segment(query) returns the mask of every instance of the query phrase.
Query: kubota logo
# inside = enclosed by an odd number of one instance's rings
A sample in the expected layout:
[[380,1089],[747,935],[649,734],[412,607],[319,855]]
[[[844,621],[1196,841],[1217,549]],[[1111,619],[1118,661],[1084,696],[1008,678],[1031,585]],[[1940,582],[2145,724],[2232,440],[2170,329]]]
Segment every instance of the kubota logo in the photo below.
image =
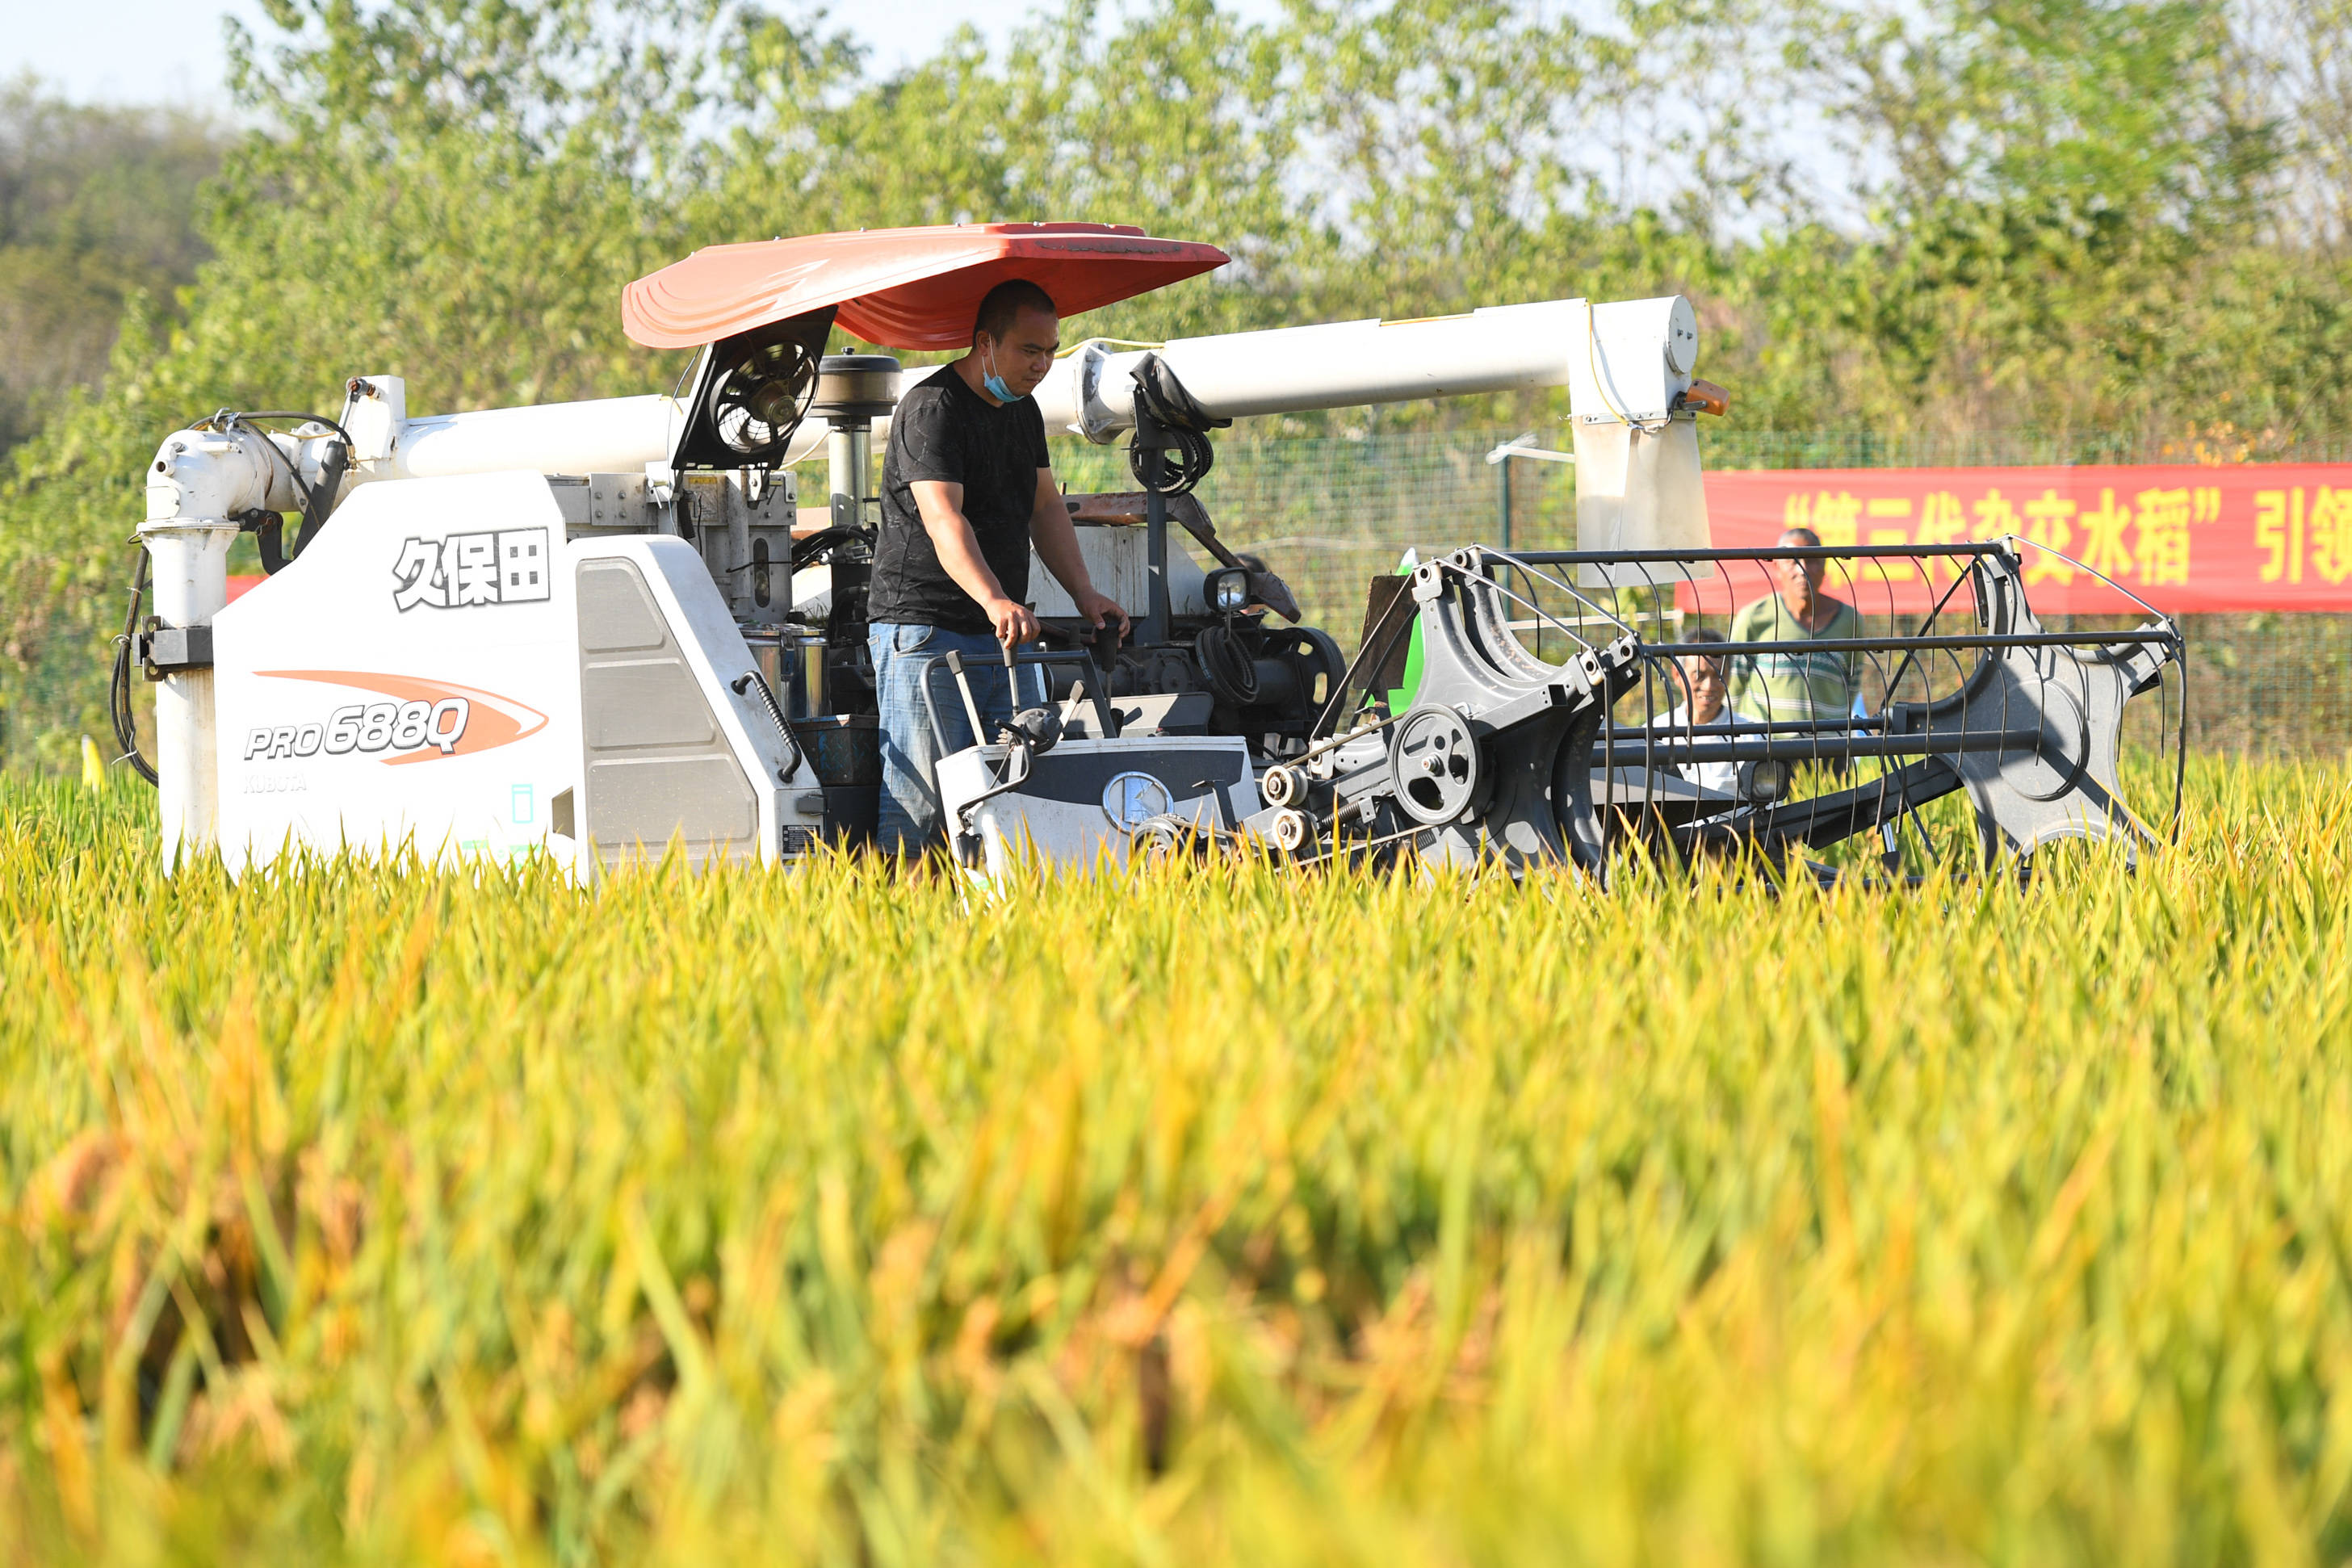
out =
[[322,683],[379,693],[391,700],[344,705],[320,721],[251,728],[244,751],[244,761],[302,758],[317,755],[380,754],[387,765],[417,763],[487,751],[531,735],[546,725],[547,716],[509,698],[451,683],[383,673],[322,670],[257,671],[269,678]]

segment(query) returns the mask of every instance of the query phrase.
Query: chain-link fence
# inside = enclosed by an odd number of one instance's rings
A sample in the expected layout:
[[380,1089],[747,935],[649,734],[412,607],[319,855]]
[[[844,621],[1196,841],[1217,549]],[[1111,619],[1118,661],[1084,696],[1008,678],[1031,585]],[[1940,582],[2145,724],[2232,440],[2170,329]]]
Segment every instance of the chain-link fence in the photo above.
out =
[[[1574,548],[1573,467],[1535,460],[1490,465],[1487,455],[1521,431],[1470,430],[1343,437],[1223,438],[1214,468],[1197,492],[1232,547],[1262,555],[1297,591],[1307,621],[1324,626],[1352,653],[1371,575],[1393,572],[1408,549],[1425,554],[1475,542],[1562,549]],[[2352,746],[2352,616],[2273,613],[2187,617],[2192,682],[2186,723],[2193,748],[2288,755],[2338,755]],[[2176,450],[2022,435],[1886,438],[1864,433],[1708,431],[1705,453],[1709,468],[2011,466],[2070,462],[2208,462],[2239,456],[2242,448],[2189,441]],[[1056,470],[1073,490],[1135,488],[1122,449],[1055,441]],[[2259,454],[2267,460],[2325,461],[2352,459],[2352,447],[2308,444]],[[1528,445],[1565,449],[1567,430],[1535,431]],[[2050,616],[2052,629],[2075,629],[2075,617]]]

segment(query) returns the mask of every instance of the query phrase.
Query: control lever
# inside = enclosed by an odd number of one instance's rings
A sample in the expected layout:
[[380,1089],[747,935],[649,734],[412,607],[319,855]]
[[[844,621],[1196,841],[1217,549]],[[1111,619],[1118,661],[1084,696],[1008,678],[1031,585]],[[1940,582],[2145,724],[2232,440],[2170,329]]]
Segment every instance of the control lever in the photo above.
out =
[[[1058,708],[1049,705],[1016,710],[1011,721],[999,731],[999,740],[1007,746],[1024,748],[1034,757],[1050,750],[1062,736],[1062,719]],[[1008,692],[1008,707],[1017,701],[1018,690],[1015,656],[1012,643],[1002,644]]]
[[955,681],[969,721],[971,733],[976,745],[985,734],[983,723],[970,685],[961,652],[950,648],[945,655],[945,661]]
[[[1016,716],[1011,724],[1001,727],[995,739],[1005,750],[1004,767],[995,784],[959,807],[951,846],[959,864],[975,869],[983,862],[983,849],[975,826],[978,808],[989,800],[1018,789],[1030,777],[1037,753],[1049,748],[1060,736],[1059,714],[1050,710],[1030,710]],[[960,651],[949,650],[943,658],[957,685],[977,744],[985,731]],[[1016,669],[1013,646],[1002,645],[1009,694]]]
[[1113,669],[1121,640],[1118,624],[1108,617],[1095,629],[1087,643],[1090,658],[1106,676]]

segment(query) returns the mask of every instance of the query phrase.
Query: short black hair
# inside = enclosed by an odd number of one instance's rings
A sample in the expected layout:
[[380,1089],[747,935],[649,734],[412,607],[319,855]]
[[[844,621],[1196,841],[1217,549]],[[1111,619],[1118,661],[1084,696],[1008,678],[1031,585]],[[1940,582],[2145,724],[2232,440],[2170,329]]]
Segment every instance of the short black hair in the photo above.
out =
[[1809,527],[1799,525],[1785,528],[1780,537],[1784,541],[1791,539],[1801,539],[1803,547],[1820,547],[1822,542],[1817,531]]
[[982,299],[976,314],[974,335],[984,332],[1001,342],[1021,312],[1033,310],[1057,316],[1058,311],[1054,300],[1039,285],[1024,279],[1011,279],[993,287]]
[[1722,644],[1727,642],[1725,635],[1720,630],[1706,627],[1696,627],[1682,633],[1680,640],[1685,643]]

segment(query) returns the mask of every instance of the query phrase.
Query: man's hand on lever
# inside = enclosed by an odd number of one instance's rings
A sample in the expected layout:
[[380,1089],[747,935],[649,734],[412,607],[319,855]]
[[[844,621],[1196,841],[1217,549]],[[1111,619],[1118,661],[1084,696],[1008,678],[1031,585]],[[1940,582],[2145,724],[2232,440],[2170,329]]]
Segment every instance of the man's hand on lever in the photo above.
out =
[[1036,616],[1027,606],[1000,594],[983,604],[996,638],[1008,650],[1038,639],[1041,631]]
[[1116,625],[1118,638],[1123,641],[1129,634],[1130,627],[1129,617],[1120,605],[1107,595],[1089,586],[1072,595],[1077,612],[1098,631],[1108,622]]
[[1071,521],[1070,509],[1055,484],[1050,468],[1039,468],[1031,522],[1032,542],[1041,561],[1069,594],[1076,611],[1098,632],[1108,622],[1115,622],[1121,640],[1129,634],[1129,621],[1124,608],[1092,584]]

